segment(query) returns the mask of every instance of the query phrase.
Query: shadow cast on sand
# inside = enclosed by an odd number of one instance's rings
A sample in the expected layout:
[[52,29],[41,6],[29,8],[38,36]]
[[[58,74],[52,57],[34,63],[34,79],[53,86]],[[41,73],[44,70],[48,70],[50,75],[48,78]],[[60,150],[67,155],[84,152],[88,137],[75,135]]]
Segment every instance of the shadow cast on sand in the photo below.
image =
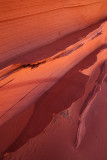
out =
[[102,46],[87,57],[81,62],[72,69],[61,78],[53,87],[42,96],[40,98],[36,103],[35,101],[35,109],[33,114],[31,118],[26,127],[21,134],[13,144],[8,148],[7,152],[12,152],[16,150],[26,143],[29,139],[38,135],[43,132],[43,131],[49,124],[52,121],[54,112],[56,114],[70,107],[72,103],[76,101],[81,97],[83,96],[85,91],[86,85],[88,81],[89,77],[88,76],[81,73],[79,71],[87,68],[94,64],[96,62],[97,58],[96,56],[100,50],[104,49],[107,46]]

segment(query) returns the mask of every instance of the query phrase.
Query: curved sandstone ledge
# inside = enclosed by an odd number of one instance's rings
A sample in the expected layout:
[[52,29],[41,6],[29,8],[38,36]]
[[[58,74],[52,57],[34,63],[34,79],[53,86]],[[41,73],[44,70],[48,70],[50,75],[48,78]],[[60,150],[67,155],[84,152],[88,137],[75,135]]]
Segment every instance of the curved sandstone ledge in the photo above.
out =
[[[93,60],[92,67],[96,60],[96,49],[105,45],[107,40],[107,33],[106,29],[107,27],[107,23],[103,23],[105,24],[100,25],[102,26],[88,35],[84,39],[69,47],[65,50],[50,58],[45,60],[46,62],[39,65],[39,67],[31,69],[31,66],[23,67],[8,74],[8,72],[3,75],[1,73],[0,90],[0,95],[1,99],[0,104],[0,140],[0,150],[1,156],[14,142],[26,127],[33,115],[34,111],[37,106],[36,102],[42,95],[46,95],[50,92],[50,88],[54,88],[55,84],[60,83],[61,80],[69,71],[74,69],[73,75],[76,79],[72,82],[72,86],[79,87],[77,82],[79,81],[82,82],[82,80],[76,78],[75,74],[79,75],[80,73],[84,75],[86,79],[84,83],[88,82],[89,76],[91,77],[91,73],[95,69],[90,69],[90,65],[87,66],[90,61],[84,64],[83,62],[85,58],[88,59]],[[102,63],[107,59],[106,50],[104,52],[99,54],[102,58],[97,63]],[[77,139],[77,145],[78,147],[82,139],[81,137],[80,130]],[[94,81],[92,87],[95,85],[95,80],[97,80],[99,76],[99,71],[95,74]],[[85,71],[81,68],[87,68],[89,66],[90,75],[87,76],[87,71]],[[77,98],[73,100],[71,104],[83,95],[78,95],[77,93]],[[90,55],[94,55],[94,59],[90,59]],[[7,133],[7,127],[11,131]],[[79,90],[84,93],[83,88]],[[21,145],[19,144],[14,147],[18,148],[16,147]],[[62,111],[65,109],[63,107]],[[63,83],[66,84],[66,81]],[[40,115],[38,114],[37,118]],[[8,101],[8,103],[5,102]],[[47,127],[47,121],[46,124]],[[3,72],[4,74],[4,69]]]
[[[54,60],[58,58],[66,56],[72,53],[83,46],[86,42],[94,39],[99,36],[100,40],[101,41],[102,38],[102,42],[99,43],[102,43],[99,46],[99,47],[105,43],[106,39],[106,28],[105,30],[106,26],[106,22],[103,22],[105,23],[101,25],[101,27],[90,33],[83,39],[72,45],[68,47],[64,50],[55,54],[54,55],[49,57],[50,58],[46,58],[42,60],[38,61],[34,63],[28,64],[30,63],[26,64],[24,62],[24,65],[19,64],[13,65],[11,65],[0,70],[0,77],[1,79],[9,74],[11,74],[13,72],[18,70],[19,69],[28,67],[33,68],[40,66],[40,65]],[[23,60],[24,61],[22,56],[22,60],[21,62],[19,61],[21,64]],[[95,49],[98,47],[94,46],[94,50]],[[104,41],[103,43],[103,37],[105,37]],[[29,54],[27,55],[29,56]],[[27,58],[29,59],[29,57]]]
[[[88,115],[89,113],[90,115],[90,111],[93,110],[92,105],[92,104],[94,100],[101,91],[103,83],[105,83],[105,80],[107,76],[107,50],[104,50],[100,52],[97,56],[97,61],[94,65],[94,66],[90,67],[94,70],[95,73],[97,69],[97,72],[99,72],[98,76],[96,80],[95,81],[94,88],[93,86],[90,92],[88,92],[87,98],[86,96],[85,100],[81,106],[80,116],[79,121],[79,125],[77,133],[77,138],[75,144],[76,148],[78,148],[83,140],[85,136],[87,128],[89,127],[86,123]],[[84,73],[88,71],[88,74],[90,75],[90,70],[89,72],[88,69]],[[105,96],[103,93],[102,95],[102,99],[104,95]],[[89,85],[92,86],[92,85],[93,84]],[[100,104],[101,106],[101,101]],[[106,106],[106,101],[105,104]],[[98,70],[99,67],[99,71]],[[105,86],[106,88],[106,85]],[[96,109],[97,111],[97,108]],[[91,118],[91,115],[90,116]]]
[[27,53],[24,55],[18,56],[18,55],[11,59],[8,59],[8,62],[7,60],[0,64],[0,70],[12,64],[30,64],[38,62],[42,60],[53,56],[54,55],[55,55],[60,52],[63,51],[70,46],[76,43],[85,37],[91,32],[95,30],[100,27],[100,25],[106,21],[106,19],[103,21],[101,21],[84,29],[80,30],[82,31],[77,31],[73,33],[70,33],[70,34],[63,37],[55,41],[50,44],[44,46],[40,48],[33,50],[32,51]]
[[[90,106],[95,98],[100,94],[99,105],[101,100],[102,84],[103,86],[103,90],[105,89],[104,94],[105,96],[106,92],[106,84],[105,80],[107,72],[106,71],[107,49],[103,49],[93,52],[94,56],[91,54],[84,60],[74,67],[74,71],[72,70],[66,74],[63,78],[44,95],[40,99],[40,100],[34,103],[35,109],[28,124],[27,125],[20,136],[16,140],[8,149],[4,156],[3,160],[20,159],[34,159],[36,158],[42,160],[45,153],[45,159],[50,159],[50,158],[54,159],[58,159],[59,155],[58,153],[61,152],[60,158],[66,159],[66,156],[73,159],[72,156],[74,157],[79,154],[79,160],[83,159],[84,160],[89,157],[91,158],[95,157],[96,159],[100,156],[96,155],[94,150],[96,146],[94,140],[93,152],[91,149],[91,155],[87,154],[86,153],[90,151],[85,150],[85,156],[83,152],[81,152],[81,145],[83,145],[84,140],[88,133],[87,131],[90,128],[89,134],[91,130],[90,126],[96,114],[99,114],[97,110],[97,106]],[[91,93],[96,86],[97,88],[96,81],[100,88],[97,92],[93,92],[91,99],[87,99],[88,95]],[[60,144],[64,146],[63,147],[63,153],[60,145],[56,152],[55,147]],[[104,96],[103,106],[105,109],[107,104]],[[70,87],[71,85],[71,91],[66,91],[65,87]],[[67,140],[66,129],[67,133],[71,132],[69,138]],[[83,74],[79,77],[80,68]],[[99,158],[105,158],[102,153]],[[69,145],[71,149],[66,153],[66,149],[69,149]],[[51,144],[54,150],[50,151]],[[71,100],[67,102],[68,96]],[[60,94],[64,89],[65,93]],[[88,146],[85,142],[85,149]],[[76,87],[73,90],[73,84]],[[103,151],[100,147],[100,153]],[[78,77],[77,81],[73,81]],[[85,103],[86,99],[89,103]],[[61,143],[62,139],[65,143]],[[74,95],[78,97],[73,98]],[[84,102],[86,106],[84,109]],[[100,110],[103,108],[99,106]],[[82,115],[81,112],[82,108],[83,110]],[[100,144],[103,142],[96,142]],[[42,153],[41,155],[41,148],[42,146]],[[80,125],[78,122],[81,120]],[[84,76],[88,73],[88,76]],[[57,98],[53,96],[59,96]],[[55,103],[54,100],[58,100]],[[67,104],[64,107],[63,104]],[[61,139],[59,143],[58,139]],[[89,124],[84,124],[84,122],[87,123]],[[75,78],[72,80],[73,76]],[[97,121],[99,116],[97,116]],[[106,129],[103,127],[104,131]],[[97,57],[97,59],[93,58]],[[70,126],[71,131],[69,129]],[[96,128],[96,132],[98,131]],[[55,157],[53,158],[53,154]],[[49,98],[51,101],[50,103]],[[63,128],[64,130],[60,129]],[[68,146],[67,145],[70,142]],[[89,61],[90,58],[90,63]],[[61,101],[62,98],[62,103]],[[51,104],[51,109],[50,107]],[[94,112],[94,117],[93,115]],[[56,113],[56,118],[55,116]],[[51,115],[51,120],[50,118]],[[85,125],[85,130],[84,128]],[[47,148],[46,146],[47,143]],[[76,149],[75,147],[76,144]],[[65,86],[64,85],[65,82]]]
[[0,21],[0,63],[2,63],[12,59],[18,56],[20,56],[25,54],[31,51],[46,45],[72,32],[78,31],[107,17],[107,1],[105,0],[95,0],[93,1],[85,0],[81,2],[78,0],[74,2],[70,1],[60,0],[52,1],[50,2],[46,0],[34,1],[34,0],[26,2],[25,0],[23,1],[11,2],[11,4],[9,0],[4,1],[6,2],[1,1],[0,4],[0,16],[1,14]]

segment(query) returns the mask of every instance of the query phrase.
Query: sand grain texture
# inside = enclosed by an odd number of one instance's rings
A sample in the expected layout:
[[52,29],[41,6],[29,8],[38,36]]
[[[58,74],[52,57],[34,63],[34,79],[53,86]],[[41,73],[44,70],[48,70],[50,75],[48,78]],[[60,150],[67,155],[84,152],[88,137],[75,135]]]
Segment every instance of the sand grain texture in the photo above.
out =
[[1,14],[0,19],[0,32],[1,37],[0,50],[0,131],[0,160],[68,160],[106,160],[107,158],[106,152],[107,144],[107,128],[106,124],[107,114],[107,35],[107,22],[105,21],[92,25],[90,25],[106,17],[107,11],[107,1],[96,0],[92,1],[85,0],[81,1],[77,0],[74,2],[70,0],[67,1],[63,0],[52,1],[48,2],[43,0],[37,1],[32,0],[27,2],[18,0],[16,1],[12,1],[6,0],[7,3],[0,1]]

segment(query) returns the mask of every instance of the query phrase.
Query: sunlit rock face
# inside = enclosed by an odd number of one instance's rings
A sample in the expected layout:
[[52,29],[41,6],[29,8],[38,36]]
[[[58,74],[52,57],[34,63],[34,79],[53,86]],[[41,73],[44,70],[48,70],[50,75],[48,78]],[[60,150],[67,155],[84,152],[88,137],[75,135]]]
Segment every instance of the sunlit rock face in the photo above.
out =
[[0,0],[0,83],[0,160],[107,160],[107,84],[107,4],[107,0],[73,0],[53,0],[48,1],[40,0]]
[[79,30],[88,26],[96,22],[105,18],[107,14],[107,1],[103,0],[74,0],[76,1],[70,0],[50,0],[52,1],[44,0],[27,0],[29,1],[23,0],[24,1],[18,0],[16,1],[12,0],[12,1],[8,0],[2,1],[4,0],[0,0],[0,62],[2,62],[12,58],[16,56],[19,56],[34,49],[50,43],[63,36],[72,32]]

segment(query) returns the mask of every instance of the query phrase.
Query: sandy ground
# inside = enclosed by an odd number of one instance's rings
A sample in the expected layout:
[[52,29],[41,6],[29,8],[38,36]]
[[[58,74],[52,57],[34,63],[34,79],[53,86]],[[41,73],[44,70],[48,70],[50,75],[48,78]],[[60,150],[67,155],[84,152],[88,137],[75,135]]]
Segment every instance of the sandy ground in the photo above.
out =
[[[107,129],[105,121],[106,121],[106,109],[107,103],[106,98],[107,86],[106,79],[107,67],[106,63],[102,63],[101,58],[104,52],[106,56],[106,50],[102,50],[99,55],[97,51],[94,56],[88,57],[72,70],[67,73],[56,85],[39,99],[35,104],[35,110],[26,128],[16,141],[7,151],[4,157],[5,160],[18,159],[24,159],[29,160],[31,159],[46,160],[50,159],[55,160],[59,159],[66,160],[64,159],[81,160],[89,159],[95,160],[99,160],[103,159],[106,160],[106,146],[107,144],[106,139]],[[89,70],[91,70],[91,75],[88,76],[78,71],[81,70],[85,73]],[[100,57],[98,61],[95,61],[96,53]]]
[[[42,59],[52,56],[56,54],[55,49],[59,47],[58,52],[65,49],[64,55],[59,56],[59,58],[42,65],[39,67],[33,69],[29,68],[18,69],[18,72],[12,72],[8,75],[1,77],[1,90],[0,94],[1,100],[0,116],[1,136],[1,151],[4,152],[4,148],[8,147],[1,156],[3,160],[36,160],[78,160],[107,160],[106,150],[107,140],[106,136],[107,132],[106,121],[106,112],[107,100],[106,96],[107,88],[107,60],[106,30],[106,26],[104,29],[100,28],[101,36],[97,30],[89,35],[85,40],[81,41],[80,39],[87,35],[91,31],[100,25],[100,23],[89,28],[64,38],[42,49],[40,53],[46,53]],[[38,60],[35,57],[33,52],[30,56],[26,54],[26,58],[22,57],[19,59],[8,62],[5,65],[15,64],[19,63],[32,63]],[[69,44],[73,44],[79,40],[79,43],[84,42],[77,51],[72,52],[73,45],[68,48]],[[26,108],[32,108],[24,115],[23,113],[21,118],[22,122],[19,121],[17,115],[25,111]],[[7,125],[11,132],[7,134]],[[17,133],[13,131],[16,126]],[[46,52],[49,46],[50,48],[49,52]],[[56,47],[52,50],[51,46],[55,46]],[[8,120],[13,118],[13,122]],[[72,43],[68,41],[69,39],[73,42]],[[62,49],[58,46],[63,46]],[[16,117],[15,122],[13,117]],[[9,103],[6,103],[7,99]],[[28,106],[32,104],[32,107]]]

